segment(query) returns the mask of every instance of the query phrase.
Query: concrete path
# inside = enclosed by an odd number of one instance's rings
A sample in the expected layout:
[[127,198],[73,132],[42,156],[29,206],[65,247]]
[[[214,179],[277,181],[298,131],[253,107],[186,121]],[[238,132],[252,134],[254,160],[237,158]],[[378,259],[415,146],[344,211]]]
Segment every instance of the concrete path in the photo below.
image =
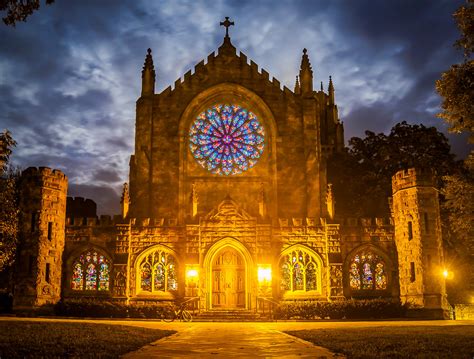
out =
[[270,327],[264,323],[243,322],[241,323],[195,323],[183,328],[175,335],[162,339],[124,356],[123,359],[170,358],[192,357],[199,358],[321,358],[334,358],[335,356],[325,348],[317,347],[312,344],[285,334]]

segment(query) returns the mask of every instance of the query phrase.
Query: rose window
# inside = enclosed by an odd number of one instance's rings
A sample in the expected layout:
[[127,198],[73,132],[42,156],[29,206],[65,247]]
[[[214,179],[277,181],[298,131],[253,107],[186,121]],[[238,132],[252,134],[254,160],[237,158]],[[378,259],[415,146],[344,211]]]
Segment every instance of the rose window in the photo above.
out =
[[264,129],[258,120],[256,115],[237,105],[222,105],[218,104],[199,114],[192,125],[189,133],[190,139],[190,149],[194,157],[201,166],[212,173],[222,175],[233,175],[241,173],[253,167],[261,156],[264,150]]

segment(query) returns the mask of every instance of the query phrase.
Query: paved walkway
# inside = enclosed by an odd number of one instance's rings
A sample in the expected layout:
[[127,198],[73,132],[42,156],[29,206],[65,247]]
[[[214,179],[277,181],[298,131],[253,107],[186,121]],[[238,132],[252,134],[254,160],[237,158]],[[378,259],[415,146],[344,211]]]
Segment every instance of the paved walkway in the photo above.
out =
[[318,347],[312,344],[285,334],[270,327],[264,323],[242,322],[244,323],[194,323],[180,329],[177,334],[160,340],[124,356],[124,359],[169,358],[191,357],[200,358],[323,358],[334,358],[333,354],[324,348]]

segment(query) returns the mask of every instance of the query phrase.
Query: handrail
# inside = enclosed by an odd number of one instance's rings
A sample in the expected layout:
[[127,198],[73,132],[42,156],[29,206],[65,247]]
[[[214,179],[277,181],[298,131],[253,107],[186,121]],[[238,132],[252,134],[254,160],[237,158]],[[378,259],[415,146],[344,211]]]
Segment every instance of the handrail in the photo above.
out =
[[274,307],[278,307],[279,306],[279,302],[278,302],[272,298],[264,297],[257,297],[259,296],[256,297],[257,303],[256,308],[256,312],[259,311],[259,307],[258,303],[261,302],[263,302],[263,307],[262,314],[265,315],[265,309],[266,305],[264,304],[268,303],[269,305],[269,313],[271,317],[272,320],[273,318],[273,313]]
[[[188,299],[184,301],[179,304],[179,307],[185,308],[190,304],[196,302],[200,302],[201,297],[195,297]],[[193,311],[193,315],[194,313],[195,315],[196,307],[192,307],[194,308],[189,309]],[[200,311],[199,305],[198,304],[197,306],[198,314]]]

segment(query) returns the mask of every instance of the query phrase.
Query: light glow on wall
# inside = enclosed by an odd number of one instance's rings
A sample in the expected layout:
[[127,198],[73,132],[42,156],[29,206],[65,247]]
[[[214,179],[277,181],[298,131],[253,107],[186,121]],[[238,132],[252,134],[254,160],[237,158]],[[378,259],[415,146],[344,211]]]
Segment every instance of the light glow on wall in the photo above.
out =
[[269,265],[263,265],[258,267],[258,280],[260,284],[268,284],[271,282],[272,278],[272,273],[271,266]]

